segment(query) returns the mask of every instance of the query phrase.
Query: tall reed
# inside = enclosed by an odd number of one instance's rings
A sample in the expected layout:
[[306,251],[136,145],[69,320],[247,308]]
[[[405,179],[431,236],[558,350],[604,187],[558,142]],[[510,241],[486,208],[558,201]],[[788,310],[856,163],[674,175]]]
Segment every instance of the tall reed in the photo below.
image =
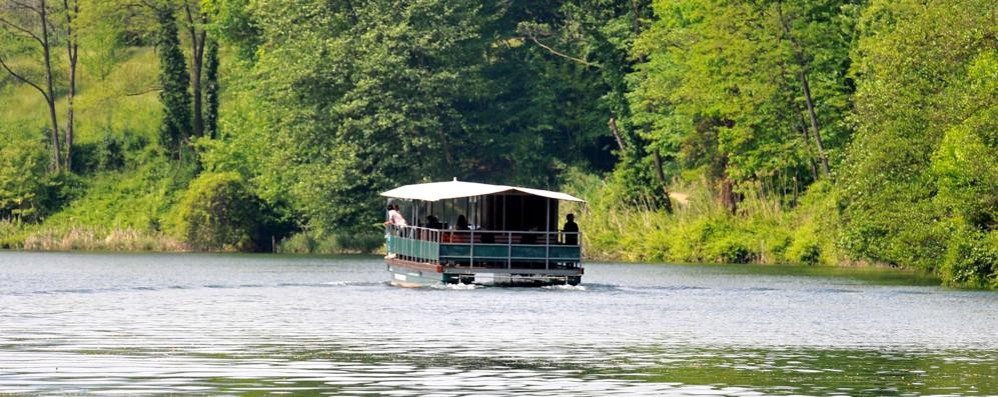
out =
[[189,247],[175,239],[159,232],[148,232],[130,228],[118,229],[109,229],[94,227],[79,226],[66,229],[47,228],[28,235],[19,248],[27,250],[55,250],[59,251],[78,250],[107,251],[188,251]]
[[762,185],[745,184],[738,189],[740,198],[735,213],[730,212],[715,196],[706,180],[683,183],[676,182],[670,188],[674,211],[670,214],[645,202],[628,203],[614,202],[614,186],[599,181],[585,180],[581,182],[598,188],[573,189],[569,183],[569,190],[585,196],[588,205],[565,208],[580,214],[577,218],[583,233],[585,256],[599,260],[730,263],[765,263],[839,264],[845,259],[836,245],[838,215],[835,207],[834,194],[827,186],[820,184],[802,198],[796,207],[789,207],[780,196],[767,194]]

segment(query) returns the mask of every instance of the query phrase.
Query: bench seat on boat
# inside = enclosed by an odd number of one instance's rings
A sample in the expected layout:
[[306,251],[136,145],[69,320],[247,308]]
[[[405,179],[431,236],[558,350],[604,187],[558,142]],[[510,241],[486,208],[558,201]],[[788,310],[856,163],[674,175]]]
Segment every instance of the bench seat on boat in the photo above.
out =
[[476,233],[472,237],[472,233],[462,232],[444,232],[441,238],[441,242],[446,243],[465,244],[473,242],[477,244],[481,243],[481,235]]

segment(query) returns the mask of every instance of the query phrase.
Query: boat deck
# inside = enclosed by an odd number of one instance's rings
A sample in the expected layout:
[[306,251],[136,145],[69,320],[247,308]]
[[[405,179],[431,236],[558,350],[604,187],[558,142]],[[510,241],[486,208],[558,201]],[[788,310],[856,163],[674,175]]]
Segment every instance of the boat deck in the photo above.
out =
[[417,227],[388,227],[388,268],[396,275],[392,282],[396,284],[458,283],[471,284],[527,284],[531,285],[578,284],[584,271],[581,265],[581,252],[578,244],[565,244],[565,240],[578,241],[578,234],[553,232],[489,231],[464,231],[440,230]]

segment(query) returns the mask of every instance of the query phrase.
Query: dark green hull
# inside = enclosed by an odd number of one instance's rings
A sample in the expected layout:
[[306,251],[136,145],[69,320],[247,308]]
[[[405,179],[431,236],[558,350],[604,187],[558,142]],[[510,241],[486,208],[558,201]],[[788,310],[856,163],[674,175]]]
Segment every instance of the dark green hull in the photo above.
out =
[[392,258],[386,258],[387,269],[392,275],[390,284],[402,287],[434,287],[460,284],[523,287],[535,287],[557,285],[576,285],[581,284],[582,268],[566,270],[508,269],[494,269],[447,266],[414,262]]

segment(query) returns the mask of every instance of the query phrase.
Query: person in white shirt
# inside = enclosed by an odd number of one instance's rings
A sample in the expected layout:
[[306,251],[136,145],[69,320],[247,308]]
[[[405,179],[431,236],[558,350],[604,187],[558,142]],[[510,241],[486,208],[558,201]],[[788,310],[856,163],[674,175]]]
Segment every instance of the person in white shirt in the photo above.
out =
[[398,205],[391,205],[391,204],[387,206],[388,212],[388,220],[384,223],[385,225],[392,224],[398,226],[403,227],[407,226],[407,222],[398,210],[399,209]]

